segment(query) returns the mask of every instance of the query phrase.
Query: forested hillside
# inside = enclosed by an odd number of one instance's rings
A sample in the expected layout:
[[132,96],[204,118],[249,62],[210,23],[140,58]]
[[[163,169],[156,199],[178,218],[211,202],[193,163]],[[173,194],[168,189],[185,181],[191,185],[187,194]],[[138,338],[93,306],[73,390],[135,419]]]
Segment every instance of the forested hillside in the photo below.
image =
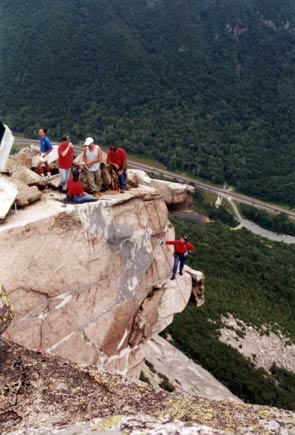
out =
[[116,143],[135,153],[156,159],[172,169],[177,169],[219,183],[226,180],[241,191],[266,199],[295,205],[295,134],[294,130],[295,106],[295,2],[291,0],[110,0],[0,0],[0,117],[16,131],[31,137],[40,125],[49,126],[51,138],[59,138],[66,132],[76,141],[90,134],[103,144]]
[[172,221],[175,226],[178,236],[185,232],[189,234],[190,240],[197,247],[189,262],[192,267],[205,273],[206,279],[206,303],[199,309],[191,302],[184,312],[176,316],[173,323],[167,330],[173,337],[175,345],[197,363],[204,367],[234,393],[246,402],[264,404],[295,410],[295,374],[274,365],[269,372],[261,368],[256,368],[252,362],[231,346],[219,341],[220,330],[222,326],[221,317],[230,314],[245,323],[261,330],[262,325],[268,325],[274,332],[279,330],[295,344],[295,322],[294,318],[295,302],[295,247],[269,241],[254,235],[245,230],[235,231],[220,223],[207,224],[173,218]]

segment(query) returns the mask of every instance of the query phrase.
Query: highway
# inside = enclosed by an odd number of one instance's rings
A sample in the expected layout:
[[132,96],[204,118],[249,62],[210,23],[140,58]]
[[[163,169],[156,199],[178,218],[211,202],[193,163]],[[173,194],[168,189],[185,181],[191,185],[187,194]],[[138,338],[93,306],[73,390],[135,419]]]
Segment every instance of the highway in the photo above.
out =
[[[183,183],[189,183],[201,189],[215,193],[227,199],[234,200],[269,211],[280,213],[284,213],[294,220],[295,218],[295,212],[288,211],[278,206],[270,204],[242,194],[213,186],[209,184],[200,181],[194,178],[184,175],[179,175],[165,169],[161,169],[153,166],[141,163],[128,159],[128,167],[142,170],[146,172],[152,172]],[[20,145],[28,145],[30,144],[39,145],[39,140],[18,138],[15,138],[15,144]],[[80,146],[75,145],[74,148],[76,152],[81,152],[83,148]],[[58,143],[51,142],[55,145]]]

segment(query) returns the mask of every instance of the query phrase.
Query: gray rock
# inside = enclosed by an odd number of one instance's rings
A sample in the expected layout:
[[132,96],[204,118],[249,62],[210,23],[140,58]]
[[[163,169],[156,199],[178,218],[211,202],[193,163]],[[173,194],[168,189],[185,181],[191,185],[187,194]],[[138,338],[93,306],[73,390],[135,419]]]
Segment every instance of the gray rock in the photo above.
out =
[[11,176],[12,180],[19,180],[26,184],[30,186],[34,185],[42,188],[43,187],[47,186],[48,184],[47,180],[43,178],[33,171],[24,166],[16,166]]
[[36,186],[29,186],[23,182],[19,180],[15,179],[13,183],[16,187],[18,191],[17,197],[16,198],[16,202],[17,206],[22,207],[34,202],[40,199],[42,194]]

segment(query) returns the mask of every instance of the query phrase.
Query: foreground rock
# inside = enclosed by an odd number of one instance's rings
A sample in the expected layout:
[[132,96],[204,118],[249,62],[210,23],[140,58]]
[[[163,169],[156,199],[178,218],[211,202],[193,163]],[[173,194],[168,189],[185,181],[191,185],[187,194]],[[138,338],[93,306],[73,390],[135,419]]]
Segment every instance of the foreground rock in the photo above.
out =
[[144,352],[146,363],[143,372],[149,382],[156,387],[167,388],[167,382],[177,391],[187,393],[210,400],[231,400],[241,404],[241,400],[230,392],[227,388],[218,381],[207,371],[192,361],[165,339],[159,336],[155,336],[145,344]]
[[[226,432],[216,430],[206,426],[191,422],[184,422],[177,420],[165,419],[161,419],[143,414],[138,414],[134,416],[124,416],[118,415],[105,419],[94,419],[87,422],[77,423],[64,428],[54,428],[54,434],[59,435],[142,435],[146,434],[161,435],[226,435]],[[35,430],[30,429],[28,430],[21,430],[11,433],[11,435],[52,435],[52,430]]]
[[174,238],[174,230],[168,219],[167,208],[160,194],[154,189],[143,186],[123,194],[106,194],[97,203],[64,206],[60,201],[60,194],[45,193],[41,202],[35,204],[13,216],[0,229],[1,258],[0,279],[8,290],[8,294],[15,308],[15,319],[5,333],[6,338],[34,350],[52,353],[79,363],[95,365],[111,372],[135,377],[139,376],[144,358],[142,347],[144,343],[172,322],[174,314],[183,310],[190,298],[193,287],[203,285],[203,274],[196,275],[197,283],[190,273],[185,273],[175,281],[170,281],[173,260],[172,249],[167,246],[159,246],[158,239]]
[[[61,427],[63,435],[97,433],[106,434],[105,430],[113,428],[115,434],[136,434],[141,433],[217,435],[222,434],[251,435],[293,435],[295,413],[272,408],[215,401],[209,401],[178,393],[170,394],[137,384],[123,382],[119,376],[112,376],[105,373],[99,373],[93,368],[81,368],[71,363],[24,349],[17,345],[5,342],[0,340],[0,433],[5,434],[15,431],[19,434],[51,434]],[[96,418],[104,420],[91,422],[72,427],[65,430],[64,426],[73,425],[77,422],[87,421]]]

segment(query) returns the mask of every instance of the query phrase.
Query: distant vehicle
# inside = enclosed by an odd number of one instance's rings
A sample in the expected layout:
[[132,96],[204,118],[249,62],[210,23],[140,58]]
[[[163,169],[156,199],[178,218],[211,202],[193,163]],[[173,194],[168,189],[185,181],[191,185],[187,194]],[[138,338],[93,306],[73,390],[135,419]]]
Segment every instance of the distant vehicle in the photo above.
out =
[[4,124],[0,121],[0,172],[4,172],[6,169],[7,162],[9,157],[12,146],[14,142],[14,137],[10,129]]

